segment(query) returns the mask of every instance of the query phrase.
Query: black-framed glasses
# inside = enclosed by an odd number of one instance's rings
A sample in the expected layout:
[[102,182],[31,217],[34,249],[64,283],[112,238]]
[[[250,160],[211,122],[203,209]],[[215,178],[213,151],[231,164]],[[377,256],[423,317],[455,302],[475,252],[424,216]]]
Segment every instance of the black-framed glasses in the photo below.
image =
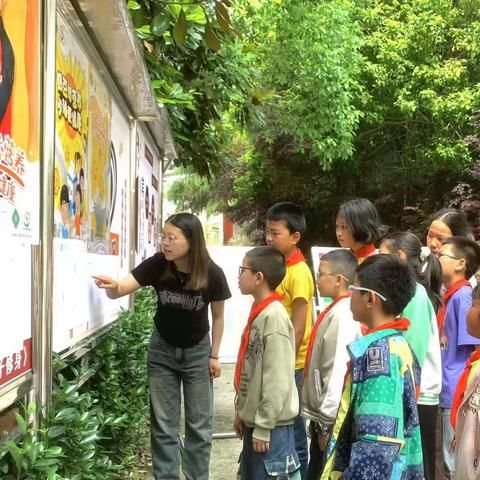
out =
[[247,267],[241,266],[239,266],[239,268],[238,272],[240,276],[245,270],[251,271],[257,273],[258,271],[258,270]]
[[457,260],[461,260],[463,258],[456,257],[452,255],[445,253],[440,252],[437,256],[440,260],[441,257],[446,257]]

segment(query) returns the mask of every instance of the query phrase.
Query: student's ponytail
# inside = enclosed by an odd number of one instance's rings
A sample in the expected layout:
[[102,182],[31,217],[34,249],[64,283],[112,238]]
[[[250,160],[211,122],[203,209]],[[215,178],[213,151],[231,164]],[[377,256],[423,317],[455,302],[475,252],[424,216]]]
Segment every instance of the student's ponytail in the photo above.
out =
[[441,292],[442,282],[442,271],[440,261],[436,255],[430,254],[423,262],[418,280],[425,288],[434,308],[435,312],[437,313],[441,306],[442,300]]

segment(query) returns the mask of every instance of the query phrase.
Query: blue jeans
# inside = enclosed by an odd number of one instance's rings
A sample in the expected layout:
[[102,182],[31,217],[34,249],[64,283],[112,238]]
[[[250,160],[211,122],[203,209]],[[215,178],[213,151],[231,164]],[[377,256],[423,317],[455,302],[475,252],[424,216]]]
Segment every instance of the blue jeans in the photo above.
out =
[[[294,424],[295,444],[296,452],[297,452],[301,467],[300,466],[301,479],[305,480],[307,476],[308,464],[308,447],[307,440],[306,421],[304,417],[299,414],[295,419]],[[301,400],[301,394],[303,373],[303,369],[295,370],[295,381],[299,397]]]
[[174,347],[162,339],[155,328],[151,338],[148,356],[148,373],[150,393],[151,443],[154,476],[156,480],[179,480],[180,452],[179,438],[181,395],[179,386],[183,385],[185,413],[185,445],[182,457],[182,470],[187,480],[209,480],[209,463],[211,447],[213,408],[213,387],[209,372],[210,339],[208,334],[195,346],[183,349]]
[[258,453],[253,450],[252,443],[252,438],[253,428],[245,426],[243,438],[243,448],[240,459],[240,465],[237,480],[266,480],[274,478],[280,480],[300,480],[299,465],[298,457],[295,451],[294,432],[293,424],[274,428],[271,432],[269,450],[265,453]]

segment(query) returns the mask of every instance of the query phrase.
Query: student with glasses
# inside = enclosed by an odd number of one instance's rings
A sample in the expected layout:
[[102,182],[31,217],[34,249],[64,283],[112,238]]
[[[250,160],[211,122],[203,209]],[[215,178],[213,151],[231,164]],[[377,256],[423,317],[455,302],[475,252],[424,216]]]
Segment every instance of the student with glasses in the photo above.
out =
[[350,307],[354,321],[363,323],[369,328],[366,335],[353,341],[347,346],[349,361],[340,402],[328,449],[328,459],[321,480],[342,479],[423,479],[422,456],[416,399],[416,387],[420,379],[420,367],[402,333],[411,325],[408,320],[399,316],[415,293],[415,283],[408,266],[393,255],[376,255],[368,258],[356,269],[354,283],[348,288],[351,292]]
[[[109,298],[117,298],[134,292],[142,286],[152,286],[156,290],[158,301],[154,318],[155,326],[150,343],[148,355],[148,370],[151,410],[151,441],[154,475],[156,480],[179,478],[180,462],[179,457],[180,387],[183,386],[185,413],[185,446],[182,453],[182,469],[187,480],[208,480],[212,432],[213,404],[213,392],[212,379],[220,376],[219,351],[224,322],[224,302],[231,296],[224,272],[210,259],[206,246],[202,227],[198,218],[190,213],[179,213],[168,218],[160,237],[162,250],[138,265],[125,279],[118,281],[105,276],[95,276],[96,286],[105,289]],[[209,304],[212,316],[212,340],[210,344],[208,312]]]
[[436,314],[441,304],[440,290],[442,282],[442,272],[439,260],[436,255],[429,255],[424,263],[422,257],[422,246],[420,241],[412,232],[398,232],[389,235],[381,242],[380,253],[393,255],[408,263],[412,269],[416,282],[415,294],[401,314],[411,322],[409,329],[405,332],[405,336],[416,356],[422,370],[420,392],[417,402],[418,406],[422,444],[425,480],[435,480],[436,446],[435,436],[437,423],[439,400],[441,388],[441,358]]
[[441,264],[443,281],[447,289],[443,297],[442,306],[438,314],[438,319],[442,364],[442,388],[440,396],[440,403],[442,419],[443,454],[445,477],[452,478],[455,474],[455,461],[451,446],[454,436],[454,431],[450,421],[453,398],[456,387],[466,363],[475,347],[480,344],[480,340],[470,335],[467,330],[467,312],[472,306],[472,287],[468,280],[478,269],[480,262],[480,248],[474,241],[459,237],[452,237],[443,241],[438,253],[439,260]]

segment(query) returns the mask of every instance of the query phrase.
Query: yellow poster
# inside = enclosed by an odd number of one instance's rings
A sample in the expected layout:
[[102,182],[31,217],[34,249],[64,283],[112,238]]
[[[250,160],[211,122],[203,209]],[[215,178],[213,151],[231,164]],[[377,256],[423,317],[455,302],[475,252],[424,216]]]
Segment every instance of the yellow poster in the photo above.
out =
[[87,201],[88,176],[87,167],[88,130],[88,72],[89,64],[86,56],[79,46],[76,38],[61,18],[57,16],[56,65],[56,131],[55,136],[56,152],[54,182],[54,205],[56,232],[57,237],[66,239],[70,238],[87,239],[88,235],[87,212],[88,214]]
[[0,238],[17,238],[21,243],[34,244],[39,243],[39,212],[40,200],[39,169],[39,87],[40,27],[39,0],[0,0]]
[[117,239],[110,239],[110,229],[115,205],[117,181],[115,159],[110,153],[110,129],[112,110],[111,96],[102,80],[95,71],[92,65],[90,65],[89,74],[89,166],[88,189],[89,223],[90,235],[88,248],[90,252],[110,254],[117,254]]

